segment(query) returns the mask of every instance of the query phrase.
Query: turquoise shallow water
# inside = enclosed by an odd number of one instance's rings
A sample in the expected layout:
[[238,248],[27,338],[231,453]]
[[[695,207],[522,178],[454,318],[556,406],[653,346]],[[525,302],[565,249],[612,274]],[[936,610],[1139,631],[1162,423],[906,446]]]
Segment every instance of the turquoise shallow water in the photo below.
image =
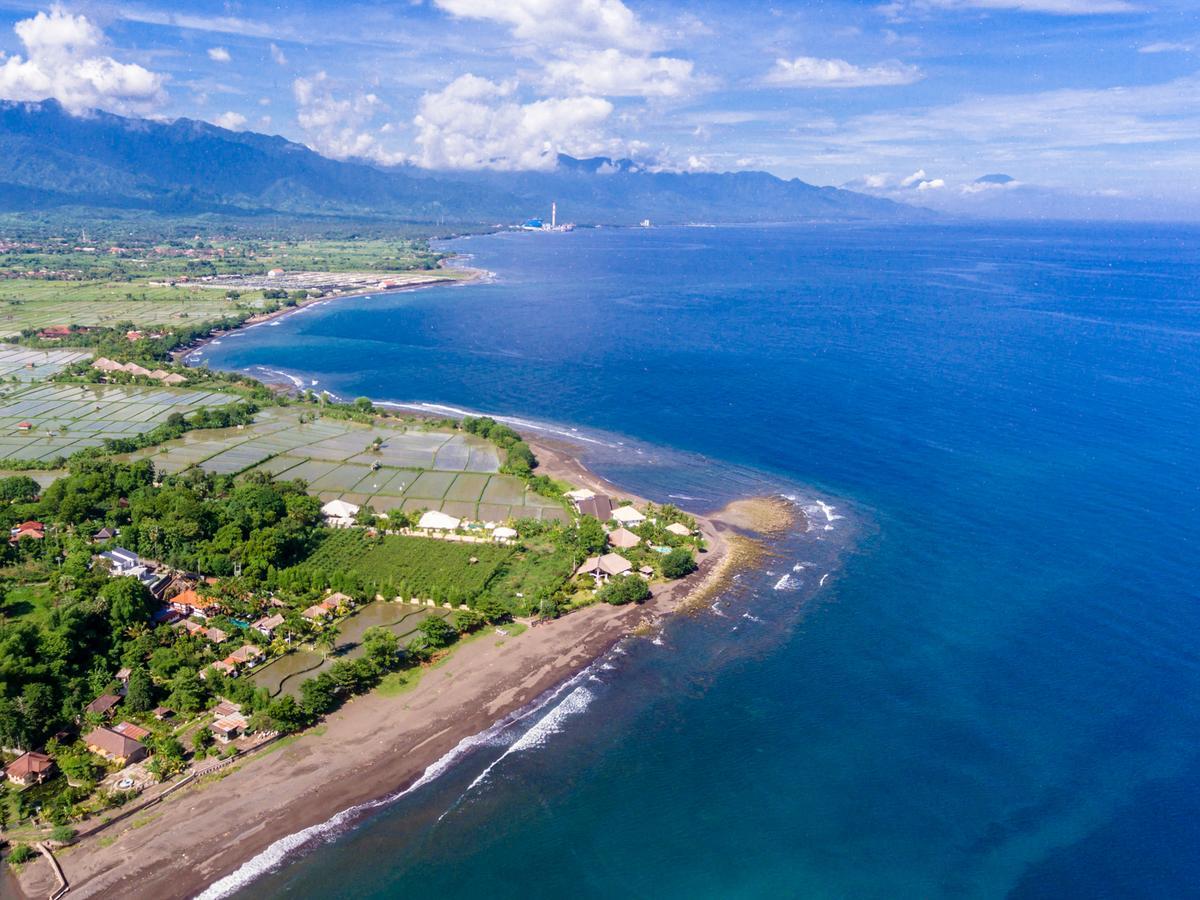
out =
[[672,623],[660,641],[630,643],[517,723],[485,736],[425,786],[288,852],[285,865],[242,888],[244,896],[929,897],[1200,897],[1197,547],[1200,389],[1200,232],[1175,228],[976,227],[619,230],[474,238],[452,245],[497,274],[492,283],[335,302],[225,340],[206,354],[212,366],[288,371],[349,397],[435,402],[579,428],[590,463],[631,488],[703,510],[744,491],[779,491],[835,505],[834,522],[813,507],[819,530],[783,539],[768,571],[742,577],[711,614]]

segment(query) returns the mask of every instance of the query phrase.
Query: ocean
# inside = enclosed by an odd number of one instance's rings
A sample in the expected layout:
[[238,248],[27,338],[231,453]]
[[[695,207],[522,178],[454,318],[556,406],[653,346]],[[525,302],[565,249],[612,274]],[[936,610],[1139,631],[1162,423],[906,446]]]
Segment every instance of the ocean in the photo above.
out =
[[490,412],[575,435],[590,466],[637,492],[703,512],[744,493],[786,494],[809,510],[812,529],[780,538],[763,570],[742,575],[707,613],[673,619],[658,638],[631,640],[519,717],[477,737],[411,791],[276,848],[212,892],[247,897],[856,897],[1200,897],[1200,589],[1197,585],[1200,477],[1200,231],[1179,226],[963,225],[893,227],[612,229],[471,237],[447,245],[494,275],[487,282],[331,302],[221,340],[202,354],[210,366],[290,375],[338,394]]

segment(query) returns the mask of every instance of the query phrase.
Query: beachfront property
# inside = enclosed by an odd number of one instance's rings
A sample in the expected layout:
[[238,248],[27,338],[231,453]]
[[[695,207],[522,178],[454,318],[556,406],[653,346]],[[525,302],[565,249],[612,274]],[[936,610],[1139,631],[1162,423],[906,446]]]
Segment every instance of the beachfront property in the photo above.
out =
[[617,521],[621,525],[627,527],[636,527],[646,523],[646,516],[630,505],[626,505],[612,511],[610,519]]
[[336,528],[352,527],[356,522],[360,510],[359,506],[340,499],[336,499],[325,503],[321,508],[322,515],[327,525]]
[[613,510],[610,498],[606,495],[597,493],[587,489],[578,489],[566,492],[564,496],[571,504],[577,513],[594,517],[603,523],[611,519]]
[[607,535],[608,543],[615,548],[620,549],[631,549],[641,544],[642,539],[637,535],[623,527],[618,527]]
[[614,553],[609,553],[596,557],[590,557],[576,569],[575,575],[591,575],[598,586],[613,577],[626,575],[633,569],[632,564],[622,556]]
[[162,369],[151,370],[132,362],[124,364],[119,363],[105,357],[101,357],[92,363],[92,368],[107,373],[123,373],[145,377],[159,382],[166,385],[175,386],[186,384],[188,379],[180,373],[170,373]]
[[148,748],[138,740],[107,727],[98,727],[87,734],[83,739],[89,751],[121,766],[144,760],[149,754]]
[[52,758],[44,753],[30,751],[22,754],[5,768],[5,776],[9,782],[26,787],[44,782],[55,765]]

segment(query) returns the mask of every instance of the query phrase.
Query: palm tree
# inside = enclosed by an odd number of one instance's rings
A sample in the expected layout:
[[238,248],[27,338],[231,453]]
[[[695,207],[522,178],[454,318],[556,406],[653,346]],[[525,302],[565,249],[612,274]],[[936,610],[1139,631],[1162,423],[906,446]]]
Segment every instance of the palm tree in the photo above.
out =
[[340,633],[338,626],[332,624],[325,627],[322,631],[316,638],[314,642],[317,647],[322,650],[323,654],[327,657],[332,650]]

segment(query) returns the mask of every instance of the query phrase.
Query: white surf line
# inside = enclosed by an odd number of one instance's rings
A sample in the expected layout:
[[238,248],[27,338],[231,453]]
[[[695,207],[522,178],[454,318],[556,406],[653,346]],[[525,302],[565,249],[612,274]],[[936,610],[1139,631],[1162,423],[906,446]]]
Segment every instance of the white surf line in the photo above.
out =
[[[485,730],[464,738],[449,751],[428,766],[413,784],[395,793],[342,810],[327,820],[280,838],[231,873],[214,882],[193,900],[219,900],[232,894],[261,877],[281,867],[295,851],[320,839],[330,840],[357,816],[364,812],[390,805],[435,780],[446,771],[463,755],[479,746],[487,744],[519,722],[537,713],[556,700],[567,688],[573,688],[600,663],[598,659],[572,678],[543,694],[526,706],[504,717]],[[509,747],[501,757],[506,756],[514,747]],[[489,772],[499,759],[484,770]]]

